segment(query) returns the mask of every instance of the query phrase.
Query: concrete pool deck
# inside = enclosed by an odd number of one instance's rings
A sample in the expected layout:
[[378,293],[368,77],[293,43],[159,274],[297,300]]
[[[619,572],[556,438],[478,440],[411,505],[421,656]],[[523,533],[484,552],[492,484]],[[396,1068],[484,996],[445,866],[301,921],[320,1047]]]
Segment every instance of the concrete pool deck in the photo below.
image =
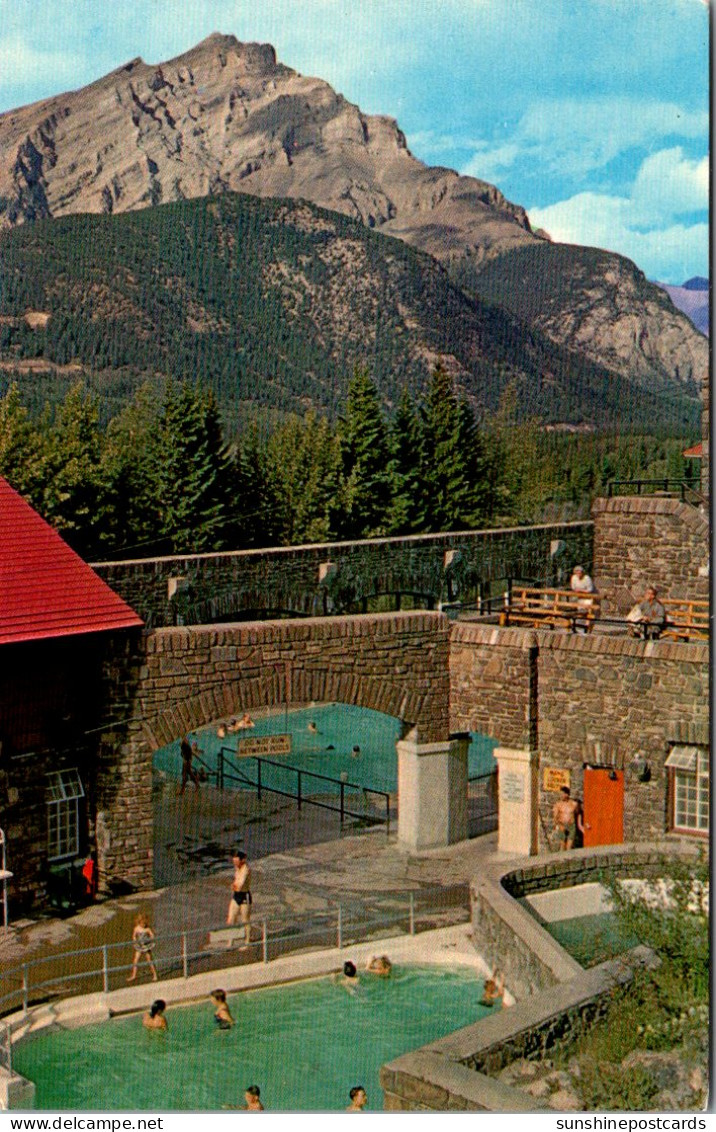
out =
[[[253,921],[294,919],[298,923],[343,901],[359,915],[372,897],[466,884],[488,863],[503,859],[496,851],[496,833],[444,848],[412,854],[378,828],[355,836],[301,846],[252,861]],[[0,968],[8,969],[26,962],[55,958],[59,964],[63,953],[127,941],[127,953],[122,960],[131,962],[130,937],[137,911],[147,911],[158,938],[186,931],[213,929],[224,925],[232,875],[228,860],[225,870],[170,887],[100,901],[67,918],[21,920],[0,931]],[[140,976],[148,986],[147,977],[140,968]]]

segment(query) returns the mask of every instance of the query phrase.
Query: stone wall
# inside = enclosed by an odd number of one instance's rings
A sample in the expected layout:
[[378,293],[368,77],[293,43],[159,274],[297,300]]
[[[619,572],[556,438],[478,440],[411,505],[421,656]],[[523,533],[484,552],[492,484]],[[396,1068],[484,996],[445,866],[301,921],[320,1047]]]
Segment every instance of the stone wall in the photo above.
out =
[[521,1091],[494,1079],[491,1075],[518,1058],[543,1058],[550,1049],[578,1037],[603,1013],[614,986],[631,981],[633,967],[645,959],[645,949],[636,949],[630,965],[620,958],[580,972],[570,981],[556,985],[506,1010],[502,1010],[415,1051],[402,1055],[380,1068],[380,1083],[384,1093],[384,1109],[392,1111],[551,1111]]
[[[482,731],[503,744],[540,750],[540,785],[544,765],[569,769],[573,795],[581,796],[583,763],[607,762],[597,752],[609,752],[609,764],[625,770],[624,840],[646,841],[663,836],[667,828],[667,797],[665,761],[671,743],[708,744],[709,702],[709,648],[707,642],[644,641],[598,634],[587,636],[558,631],[490,627],[467,622],[452,623],[450,662],[452,729]],[[547,839],[555,793],[540,791],[540,849],[550,848]],[[650,782],[639,782],[630,764],[637,752],[643,753],[652,770]]]
[[[592,564],[592,523],[583,522],[335,543],[95,564],[94,570],[139,613],[148,627],[228,621],[247,616],[322,615],[333,612],[361,612],[364,603],[375,595],[390,595],[394,608],[399,608],[397,594],[415,594],[431,608],[441,600],[475,600],[478,590],[510,578],[524,581],[541,580],[547,585],[566,581],[575,561]],[[182,579],[173,598],[168,597],[169,579]],[[334,567],[326,572],[319,569],[328,562]]]
[[95,813],[94,803],[97,762],[97,727],[102,717],[102,692],[99,674],[105,649],[111,645],[107,634],[98,633],[4,645],[0,651],[0,825],[7,838],[8,867],[14,874],[9,893],[13,916],[45,899],[49,878],[47,774],[60,769],[78,770],[86,797],[79,802],[79,855],[85,854],[94,831]]
[[421,744],[447,740],[449,731],[448,620],[442,613],[419,612],[155,630],[145,635],[140,648],[118,646],[106,669],[107,695],[114,703],[114,719],[127,721],[105,729],[98,780],[98,847],[101,875],[107,881],[116,876],[141,887],[151,884],[152,860],[151,798],[151,751],[209,723],[259,707],[316,701],[356,704],[400,718]]
[[654,585],[663,598],[709,599],[709,551],[710,543],[708,517],[691,505],[672,498],[630,496],[596,500],[592,509],[594,524],[594,580],[602,597],[602,614],[609,616],[621,616],[643,596],[647,585]]
[[562,854],[546,854],[529,860],[505,861],[490,864],[471,882],[472,935],[473,945],[489,966],[500,969],[512,994],[520,1001],[579,976],[580,966],[540,923],[536,917],[519,902],[520,898],[535,893],[603,881],[605,875],[646,878],[660,876],[665,850],[672,856],[690,857],[696,850],[693,844],[674,842],[667,845],[602,846],[598,850],[584,849]]

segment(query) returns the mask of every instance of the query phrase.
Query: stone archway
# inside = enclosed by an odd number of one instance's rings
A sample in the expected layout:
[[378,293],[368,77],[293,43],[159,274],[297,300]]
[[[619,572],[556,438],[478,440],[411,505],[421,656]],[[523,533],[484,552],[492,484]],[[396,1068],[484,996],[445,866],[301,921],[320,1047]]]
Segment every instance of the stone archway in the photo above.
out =
[[[104,877],[121,877],[142,888],[151,884],[153,834],[151,796],[151,753],[189,731],[244,710],[303,702],[342,702],[372,709],[402,720],[408,745],[399,744],[399,774],[404,840],[413,847],[424,847],[421,831],[426,822],[444,845],[446,836],[457,839],[455,823],[432,820],[444,794],[448,807],[457,791],[448,787],[456,755],[449,741],[449,622],[439,612],[417,612],[160,629],[146,634],[138,653],[114,658],[108,708],[124,722],[104,734],[98,779],[98,857]],[[442,784],[436,798],[427,797],[438,782]],[[413,810],[417,820],[405,823]],[[131,704],[124,702],[130,688]]]

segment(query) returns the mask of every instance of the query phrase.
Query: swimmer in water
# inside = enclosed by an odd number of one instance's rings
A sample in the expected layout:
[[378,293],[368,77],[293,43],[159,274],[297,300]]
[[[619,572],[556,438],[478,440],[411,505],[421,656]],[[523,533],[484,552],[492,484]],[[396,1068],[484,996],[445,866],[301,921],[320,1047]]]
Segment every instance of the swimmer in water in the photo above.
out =
[[490,1007],[495,1005],[503,1000],[504,992],[504,975],[495,970],[492,977],[487,979],[484,986],[483,996],[480,1000],[481,1005]]
[[246,1102],[245,1111],[264,1111],[264,1107],[260,1099],[260,1091],[259,1087],[255,1085],[251,1085],[245,1090],[244,1098]]
[[362,1112],[368,1100],[364,1087],[359,1085],[351,1088],[349,1093],[351,1104],[346,1108],[345,1112]]
[[366,970],[381,977],[386,977],[390,976],[392,969],[392,963],[386,955],[372,957],[367,965]]
[[165,1000],[158,999],[153,1002],[151,1008],[143,1016],[143,1026],[150,1030],[167,1030],[167,1022],[164,1014],[166,1007]]
[[234,1024],[234,1020],[227,1005],[226,992],[222,989],[217,989],[212,991],[210,996],[212,1004],[216,1007],[214,1018],[219,1030],[224,1030],[230,1029]]
[[312,734],[319,734],[316,723],[314,721],[310,721],[307,726],[307,730]]
[[243,1106],[226,1104],[222,1105],[222,1109],[238,1109],[243,1111],[256,1112],[264,1111],[264,1107],[260,1099],[260,1088],[256,1085],[249,1085],[245,1091],[244,1096],[245,1103]]
[[217,736],[221,739],[225,738],[227,733],[227,729],[225,724],[222,721],[217,728]]
[[237,730],[256,727],[254,722],[248,713],[245,713],[236,725],[235,729]]
[[351,960],[344,962],[341,983],[350,993],[354,993],[359,981],[356,966]]

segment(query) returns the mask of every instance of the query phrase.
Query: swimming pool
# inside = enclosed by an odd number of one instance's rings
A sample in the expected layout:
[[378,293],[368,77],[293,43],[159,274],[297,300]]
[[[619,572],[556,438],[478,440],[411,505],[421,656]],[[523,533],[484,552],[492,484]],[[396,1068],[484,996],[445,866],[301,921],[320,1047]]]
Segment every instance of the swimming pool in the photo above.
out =
[[562,920],[545,924],[548,931],[566,951],[584,967],[591,967],[621,954],[641,942],[623,927],[614,913],[602,912]]
[[[397,789],[397,760],[395,741],[399,737],[400,723],[395,718],[369,709],[343,704],[328,704],[254,717],[255,727],[219,739],[215,726],[196,731],[195,736],[210,774],[216,772],[219,751],[223,747],[240,752],[243,741],[265,736],[289,733],[291,737],[290,754],[269,756],[274,760],[302,770],[390,793]],[[468,772],[471,776],[491,773],[496,765],[493,752],[498,742],[483,735],[472,734],[468,755]],[[176,741],[154,752],[153,767],[173,778],[181,778],[180,742]],[[263,764],[262,781],[267,787],[274,786],[284,790],[295,786],[296,777],[280,767]],[[331,793],[331,786],[307,775],[302,785],[305,793]],[[255,761],[245,763],[239,758],[234,760],[251,781],[255,781]],[[250,788],[227,775],[226,786],[236,789]],[[315,731],[308,727],[315,723]]]
[[25,1038],[14,1048],[14,1069],[36,1083],[36,1109],[217,1111],[222,1105],[243,1104],[243,1092],[250,1083],[259,1085],[267,1111],[340,1111],[348,1105],[350,1087],[362,1083],[369,1096],[368,1109],[381,1110],[383,1097],[378,1083],[378,1068],[387,1061],[481,1018],[492,1011],[478,1004],[484,987],[474,968],[398,966],[388,980],[363,973],[353,995],[329,978],[229,995],[229,1005],[237,1025],[229,1032],[215,1029],[212,1003],[167,1009],[168,1033],[145,1032],[137,1015],[75,1030],[48,1030]]

